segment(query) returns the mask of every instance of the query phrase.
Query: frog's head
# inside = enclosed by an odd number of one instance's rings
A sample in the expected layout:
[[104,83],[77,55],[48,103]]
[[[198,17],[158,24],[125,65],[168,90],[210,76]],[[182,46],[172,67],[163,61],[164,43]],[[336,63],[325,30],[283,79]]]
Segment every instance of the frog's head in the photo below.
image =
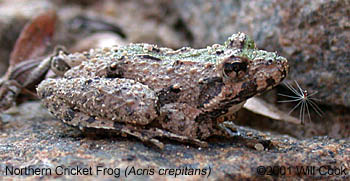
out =
[[275,53],[256,49],[254,42],[246,35],[241,33],[232,36],[225,43],[225,45],[228,50],[224,58],[219,61],[218,70],[221,77],[227,89],[222,90],[222,96],[229,100],[234,100],[238,102],[241,102],[255,95],[272,88],[280,83],[287,75],[289,66],[286,58],[280,56]]

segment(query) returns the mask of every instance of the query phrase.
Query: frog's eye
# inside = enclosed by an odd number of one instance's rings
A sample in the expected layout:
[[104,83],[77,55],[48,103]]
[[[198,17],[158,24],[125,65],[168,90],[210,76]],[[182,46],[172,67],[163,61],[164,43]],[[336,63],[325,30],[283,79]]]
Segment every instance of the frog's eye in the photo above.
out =
[[232,73],[234,71],[237,75],[239,72],[240,71],[244,71],[244,73],[247,69],[247,63],[245,62],[235,62],[231,63],[225,63],[223,67],[223,70],[226,75],[228,75]]
[[222,74],[224,78],[228,78],[231,80],[236,80],[240,79],[244,77],[248,68],[248,61],[246,58],[240,57],[228,57],[223,61],[222,68]]

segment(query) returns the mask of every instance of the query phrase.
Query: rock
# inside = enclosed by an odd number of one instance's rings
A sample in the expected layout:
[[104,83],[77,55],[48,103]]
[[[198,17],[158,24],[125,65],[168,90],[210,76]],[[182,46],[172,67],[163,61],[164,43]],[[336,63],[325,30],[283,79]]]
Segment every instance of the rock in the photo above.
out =
[[[84,134],[77,129],[69,127],[45,113],[38,102],[21,104],[18,110],[31,108],[31,111],[14,115],[7,115],[6,122],[0,133],[0,173],[3,179],[13,179],[34,180],[39,178],[44,180],[79,179],[106,179],[125,178],[125,169],[130,173],[131,168],[147,170],[140,175],[131,174],[127,178],[133,180],[137,179],[160,180],[167,180],[174,179],[176,175],[159,175],[160,169],[179,169],[178,173],[188,174],[190,168],[197,169],[206,174],[192,176],[178,174],[175,178],[189,180],[206,179],[213,180],[234,180],[251,179],[255,180],[278,179],[289,179],[293,178],[304,179],[350,179],[350,139],[332,139],[328,137],[320,137],[308,139],[298,139],[240,127],[242,136],[231,139],[213,138],[209,139],[209,148],[197,148],[192,146],[165,140],[166,144],[164,150],[159,150],[155,148],[146,146],[142,142],[131,137],[120,137],[107,134],[103,137],[92,134]],[[50,169],[52,174],[15,176],[5,175],[6,168],[26,168]],[[60,175],[63,168],[92,168],[92,175]],[[331,175],[321,175],[328,170],[328,164],[334,171],[334,168],[345,169],[347,174]],[[298,173],[302,165],[306,170],[306,166],[321,168],[321,172]],[[98,166],[102,169],[109,169],[109,174],[100,172],[98,176],[96,170]],[[150,175],[150,169],[154,169],[154,174]],[[272,171],[273,167],[277,170]]]

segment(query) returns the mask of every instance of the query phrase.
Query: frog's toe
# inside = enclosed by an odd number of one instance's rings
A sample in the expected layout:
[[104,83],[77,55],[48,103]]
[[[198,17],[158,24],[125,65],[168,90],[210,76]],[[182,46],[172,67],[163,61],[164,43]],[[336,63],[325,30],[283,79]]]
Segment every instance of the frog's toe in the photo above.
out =
[[158,140],[154,138],[149,134],[146,132],[142,130],[136,129],[138,128],[128,126],[115,122],[114,125],[115,128],[117,128],[116,130],[121,133],[124,134],[136,137],[137,138],[143,142],[145,143],[149,143],[156,147],[160,149],[162,149],[164,148],[164,144]]
[[221,123],[218,125],[220,129],[221,129],[229,135],[230,137],[239,136],[241,135],[237,128],[237,126],[232,122],[226,122],[228,121]]
[[139,139],[143,142],[146,143],[150,143],[160,149],[163,149],[164,148],[164,144],[158,140],[147,134],[144,134],[138,131],[132,130],[127,128],[123,128],[122,131],[122,132],[135,137]]
[[168,131],[156,128],[149,130],[149,132],[152,136],[153,137],[161,137],[166,138],[180,142],[193,144],[198,146],[201,147],[208,147],[208,143],[207,142],[185,136],[184,136],[169,132]]
[[149,142],[153,145],[162,150],[164,148],[164,144],[158,140],[153,138],[148,140],[150,141]]

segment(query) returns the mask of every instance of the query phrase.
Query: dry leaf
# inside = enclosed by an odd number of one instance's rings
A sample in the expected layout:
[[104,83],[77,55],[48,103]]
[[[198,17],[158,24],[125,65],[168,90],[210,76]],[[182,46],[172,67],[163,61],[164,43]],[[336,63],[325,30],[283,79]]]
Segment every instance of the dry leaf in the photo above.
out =
[[51,42],[55,29],[55,25],[57,20],[57,16],[55,10],[50,10],[38,16],[25,26],[16,42],[13,50],[10,57],[10,67],[12,67],[19,63],[23,61],[41,56],[45,53],[46,49]]
[[301,122],[300,120],[287,114],[287,113],[281,111],[276,107],[274,105],[270,104],[259,98],[254,97],[247,100],[243,107],[257,114],[264,115],[262,116],[268,117],[272,119],[284,121],[296,124],[300,124]]

